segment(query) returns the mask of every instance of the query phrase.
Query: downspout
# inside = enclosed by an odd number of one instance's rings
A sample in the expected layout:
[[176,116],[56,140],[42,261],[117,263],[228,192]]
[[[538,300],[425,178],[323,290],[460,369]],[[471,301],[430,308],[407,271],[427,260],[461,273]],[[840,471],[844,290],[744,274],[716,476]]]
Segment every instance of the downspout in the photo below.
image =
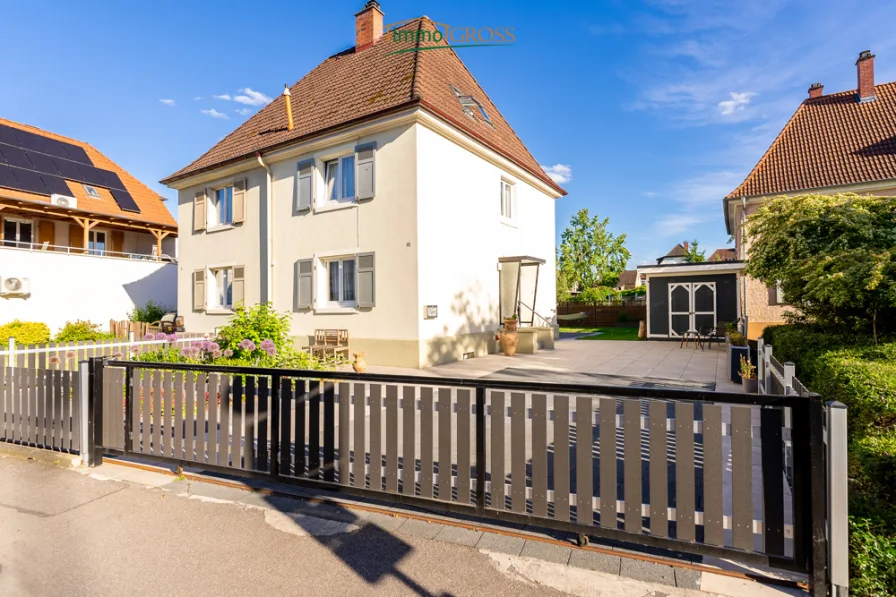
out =
[[259,150],[256,154],[257,162],[266,170],[266,194],[265,201],[266,221],[267,261],[268,271],[266,289],[266,302],[273,304],[274,263],[273,254],[274,245],[273,240],[272,185],[272,172],[270,166],[264,162],[261,152]]
[[[742,317],[744,321],[744,336],[748,337],[748,323],[749,323],[747,315],[747,286],[746,275],[743,276],[742,291],[742,304],[741,302]],[[746,260],[745,232],[746,212],[746,204],[745,197],[741,197],[741,204],[742,208],[741,219],[741,248],[743,252],[742,258]]]

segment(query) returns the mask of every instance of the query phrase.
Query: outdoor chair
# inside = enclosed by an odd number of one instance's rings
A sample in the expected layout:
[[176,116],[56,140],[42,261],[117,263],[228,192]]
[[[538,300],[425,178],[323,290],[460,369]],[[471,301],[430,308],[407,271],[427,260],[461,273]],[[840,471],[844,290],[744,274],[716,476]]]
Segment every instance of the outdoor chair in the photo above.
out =
[[151,326],[159,328],[161,332],[168,334],[173,334],[176,330],[177,313],[166,313],[161,319],[150,324]]
[[320,356],[325,358],[332,354],[334,357],[340,354],[344,354],[348,359],[349,351],[349,337],[348,330],[342,329],[316,329],[314,343],[310,346],[304,348],[313,356]]
[[725,337],[727,322],[722,321],[718,321],[715,327],[707,327],[701,329],[700,334],[710,349],[712,349],[712,342],[714,340],[721,344]]

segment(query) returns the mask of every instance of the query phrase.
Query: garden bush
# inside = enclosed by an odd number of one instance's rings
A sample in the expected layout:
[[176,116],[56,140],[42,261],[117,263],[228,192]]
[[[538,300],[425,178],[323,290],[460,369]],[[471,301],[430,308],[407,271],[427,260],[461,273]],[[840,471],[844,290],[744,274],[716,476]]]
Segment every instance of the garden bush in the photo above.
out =
[[55,342],[69,342],[92,341],[107,340],[116,338],[113,333],[102,331],[100,324],[96,324],[89,321],[81,320],[67,322],[54,339]]
[[234,308],[234,313],[225,325],[218,330],[218,341],[222,350],[231,350],[239,356],[252,351],[246,351],[240,344],[249,339],[257,348],[265,340],[271,341],[278,352],[291,345],[289,337],[290,317],[288,313],[278,313],[268,302],[250,307],[239,305]]
[[2,341],[4,350],[7,342],[10,337],[15,338],[16,344],[41,344],[49,342],[50,338],[50,327],[41,322],[24,322],[19,320],[15,320],[4,325],[0,326],[0,341]]
[[888,537],[881,524],[871,519],[866,519],[850,516],[850,595],[876,597],[893,594],[896,586],[896,537],[891,535]]
[[134,309],[129,315],[130,321],[149,323],[154,323],[161,320],[164,315],[175,310],[174,308],[158,304],[150,298],[143,307],[135,305]]

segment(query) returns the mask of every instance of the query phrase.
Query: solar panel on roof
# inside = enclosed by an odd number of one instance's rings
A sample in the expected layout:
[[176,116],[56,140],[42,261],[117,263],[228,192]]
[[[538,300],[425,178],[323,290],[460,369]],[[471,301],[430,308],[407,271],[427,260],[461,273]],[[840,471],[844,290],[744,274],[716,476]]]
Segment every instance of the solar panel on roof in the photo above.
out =
[[12,188],[17,189],[18,187],[18,182],[14,176],[10,167],[4,164],[0,164],[0,187]]
[[82,176],[80,180],[92,185],[107,186],[101,170],[92,166],[84,164],[78,164],[77,166]]
[[27,150],[36,151],[55,157],[70,159],[76,162],[91,165],[92,161],[85,150],[79,146],[28,131],[0,124],[0,142],[12,146]]
[[112,189],[111,193],[116,202],[122,210],[136,213],[140,213],[141,211],[131,195],[126,191]]
[[47,189],[50,194],[57,194],[71,196],[71,191],[63,178],[46,174],[42,174],[41,177]]
[[14,129],[5,125],[0,125],[0,143],[4,143],[8,145],[14,146],[18,146],[19,142]]
[[126,190],[123,183],[117,173],[111,171],[105,170],[100,170],[101,173],[106,182],[106,186],[112,189]]
[[21,148],[0,144],[0,154],[2,154],[4,162],[9,165],[21,168],[33,169],[33,165],[26,155],[25,151]]
[[16,134],[19,140],[19,146],[24,149],[37,151],[46,153],[46,149],[40,136],[30,132],[17,129]]
[[82,177],[77,165],[75,162],[66,159],[54,158],[53,161],[57,171],[65,178],[80,181]]
[[53,158],[46,154],[34,151],[24,151],[33,166],[33,169],[41,173],[53,175],[59,175],[60,173],[56,167]]
[[46,186],[38,173],[33,171],[19,168],[11,168],[12,172],[18,183],[17,188],[24,191],[37,194],[45,195],[49,195]]
[[61,158],[70,159],[70,156],[65,146],[70,145],[54,139],[44,137],[43,140],[48,155]]
[[92,165],[92,161],[85,150],[82,147],[71,144],[65,143],[65,148],[71,159],[77,162],[85,164]]

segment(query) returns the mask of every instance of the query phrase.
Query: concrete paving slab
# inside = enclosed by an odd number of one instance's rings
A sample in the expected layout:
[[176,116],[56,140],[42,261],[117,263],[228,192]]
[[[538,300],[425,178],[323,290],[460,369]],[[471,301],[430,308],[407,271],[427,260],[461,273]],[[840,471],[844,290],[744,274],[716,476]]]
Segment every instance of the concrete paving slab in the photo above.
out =
[[526,540],[516,537],[512,537],[490,533],[484,533],[475,547],[480,550],[515,555],[520,555],[525,544]]
[[701,582],[702,572],[695,570],[674,567],[675,581],[675,586],[688,589],[701,589]]
[[372,513],[365,522],[374,524],[385,531],[394,531],[404,523],[407,519],[394,516],[391,516],[378,513]]
[[524,557],[530,557],[539,559],[564,565],[568,563],[572,552],[572,548],[545,543],[538,541],[526,541],[520,555]]
[[445,527],[444,525],[417,520],[412,519],[408,519],[401,525],[397,529],[399,533],[429,539],[435,538]]
[[675,586],[675,570],[670,566],[626,558],[622,558],[620,573],[621,576],[635,579],[643,581],[663,584]]
[[608,574],[619,575],[621,566],[621,557],[597,552],[582,550],[572,550],[568,564],[570,566],[603,572]]
[[442,530],[436,535],[435,539],[460,545],[464,545],[472,547],[475,546],[482,536],[483,532],[451,526],[443,526]]

